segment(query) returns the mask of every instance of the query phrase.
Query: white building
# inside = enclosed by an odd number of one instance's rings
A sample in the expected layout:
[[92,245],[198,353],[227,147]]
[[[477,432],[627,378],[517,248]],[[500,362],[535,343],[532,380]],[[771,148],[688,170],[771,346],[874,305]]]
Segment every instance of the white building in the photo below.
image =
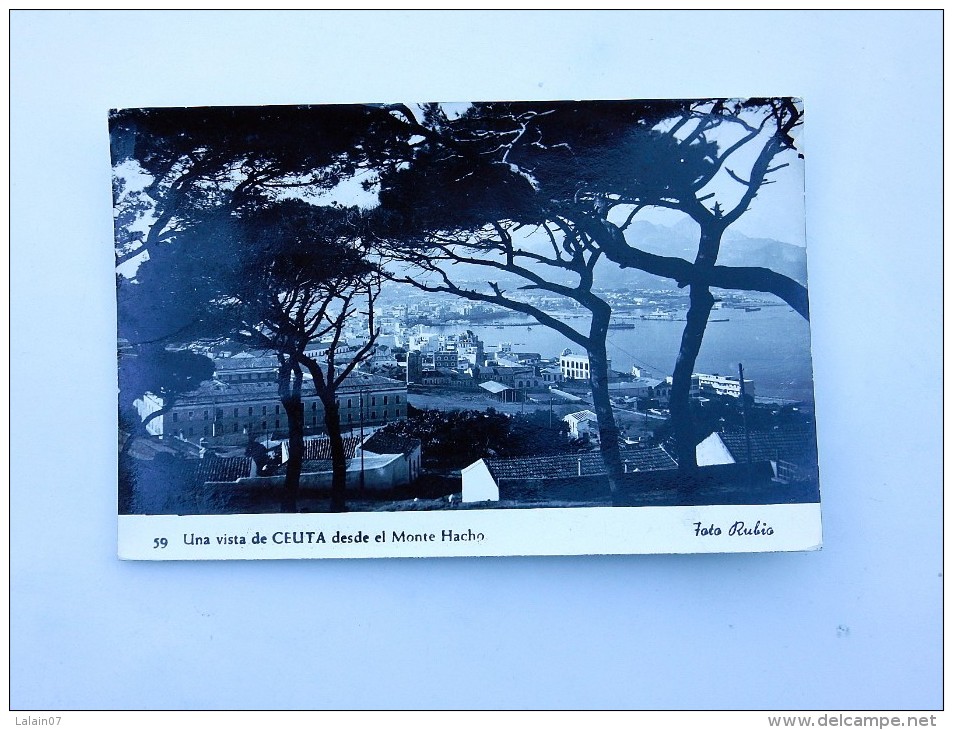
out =
[[562,369],[556,366],[541,368],[539,372],[539,376],[543,383],[547,387],[563,382],[564,378],[561,370]]
[[598,426],[596,414],[590,410],[583,410],[565,415],[562,420],[568,424],[571,438],[577,439],[587,435],[591,436],[598,439]]
[[[560,369],[564,380],[589,380],[591,376],[590,359],[588,354],[575,354],[571,352],[564,352],[560,357]],[[607,368],[611,368],[611,358],[607,362]]]
[[560,369],[564,380],[590,380],[590,364],[588,354],[575,354],[571,353],[565,353],[560,356]]
[[[387,490],[411,484],[418,478],[421,468],[421,445],[419,440],[384,436],[375,433],[361,444],[358,438],[344,438],[347,489]],[[330,487],[333,477],[329,440],[325,437],[305,440],[305,451],[299,483],[302,488],[325,489]],[[231,471],[226,477],[217,473],[201,480],[207,483],[228,483],[240,487],[279,487],[284,484],[285,474],[270,476],[257,474],[252,459],[244,459],[244,469]],[[224,466],[240,460],[206,459],[213,466],[220,465]],[[286,462],[288,454],[287,441],[282,446],[282,458]]]
[[[196,390],[178,397],[164,415],[154,418],[148,425],[148,433],[161,437],[174,437],[195,443],[204,438],[214,445],[245,443],[250,438],[284,438],[288,431],[287,415],[280,401],[277,380],[278,365],[276,357],[233,357],[216,360],[214,378],[201,384]],[[407,384],[378,375],[356,370],[347,376],[336,392],[342,428],[351,429],[360,425],[377,426],[405,417],[407,406]],[[310,374],[306,373],[302,387],[305,434],[324,432],[324,408],[316,393]],[[142,419],[166,406],[162,398],[148,392],[134,403]]]
[[[741,383],[738,377],[696,373],[692,375],[691,390],[691,396],[696,397],[711,394],[741,398]],[[755,389],[753,381],[746,378],[744,382],[745,394],[750,397],[754,397]]]

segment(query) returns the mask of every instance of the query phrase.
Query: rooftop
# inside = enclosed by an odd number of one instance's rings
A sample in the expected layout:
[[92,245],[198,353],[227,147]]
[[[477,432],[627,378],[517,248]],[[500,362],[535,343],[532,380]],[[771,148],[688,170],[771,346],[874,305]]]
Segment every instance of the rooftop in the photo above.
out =
[[[330,439],[326,438],[314,438],[305,440],[305,448],[304,459],[308,461],[320,461],[331,460],[331,454]],[[349,437],[343,437],[344,444],[345,458],[349,459],[353,458],[357,449],[360,444],[360,436],[351,436]]]
[[214,455],[208,455],[200,460],[197,469],[197,479],[200,484],[210,482],[233,482],[241,478],[250,476],[252,459],[248,457],[218,457]]
[[[253,396],[264,398],[277,398],[277,379],[257,381],[227,383],[216,379],[203,382],[198,388],[187,394],[184,398],[200,399],[205,398],[226,399]],[[338,392],[344,394],[352,394],[364,389],[406,388],[405,383],[381,375],[366,373],[362,371],[354,371],[347,376],[339,387]],[[315,393],[314,384],[307,376],[302,383],[302,396],[313,397]],[[236,366],[229,372],[238,372],[241,368]],[[185,405],[185,400],[180,400],[179,405]],[[253,365],[244,369],[254,369]]]
[[420,440],[406,436],[388,434],[378,430],[364,442],[364,447],[365,452],[372,452],[378,454],[405,454],[409,453],[415,449],[421,444]]
[[622,390],[636,388],[653,388],[657,387],[665,381],[654,378],[644,377],[640,377],[631,380],[609,383],[609,390]]
[[272,369],[277,370],[278,366],[278,361],[276,356],[249,356],[246,354],[241,353],[227,358],[217,358],[213,361],[216,372],[225,371],[250,370]]
[[[496,479],[539,479],[602,475],[606,473],[604,463],[600,452],[583,452],[585,453],[539,457],[529,457],[506,459],[488,459],[484,461]],[[678,468],[676,462],[661,446],[646,448],[620,448],[620,454],[628,472],[641,471],[649,471]]]
[[493,394],[498,394],[507,390],[512,390],[510,387],[498,382],[492,380],[480,383],[479,387]]
[[[800,463],[817,463],[817,450],[815,433],[809,430],[776,430],[778,431],[750,432],[750,441],[752,462],[771,460],[781,460]],[[747,440],[744,432],[723,432],[718,434],[736,462],[747,462]]]

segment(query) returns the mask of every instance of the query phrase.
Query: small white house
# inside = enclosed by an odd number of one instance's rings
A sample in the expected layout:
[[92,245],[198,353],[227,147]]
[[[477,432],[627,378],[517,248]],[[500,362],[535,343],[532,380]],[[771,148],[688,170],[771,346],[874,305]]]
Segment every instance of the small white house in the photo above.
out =
[[570,437],[576,439],[589,435],[598,438],[598,427],[596,414],[590,410],[583,410],[578,412],[570,413],[563,417],[563,421],[567,423],[569,427]]
[[[362,446],[359,437],[345,437],[344,442],[347,465],[347,487],[355,487],[362,483],[368,489],[390,489],[412,483],[419,476],[421,467],[421,443],[413,439],[387,438],[375,434],[368,436]],[[301,485],[307,487],[325,487],[330,485],[332,475],[331,468],[330,441],[325,437],[306,440]],[[283,463],[288,459],[288,441],[282,443]],[[280,476],[271,480],[277,482],[285,477]]]
[[812,432],[804,431],[772,431],[768,432],[752,432],[747,435],[737,432],[712,433],[695,447],[698,466],[757,462],[769,462],[775,477],[785,480],[796,480],[817,472],[816,444]]
[[[502,488],[505,496],[508,490],[531,484],[532,488],[546,490],[576,479],[586,479],[605,474],[605,465],[601,454],[597,450],[573,454],[569,454],[497,459],[481,459],[461,470],[462,478],[462,502],[500,501]],[[625,473],[634,475],[639,472],[655,472],[675,469],[678,465],[661,446],[647,448],[635,447],[621,450]]]

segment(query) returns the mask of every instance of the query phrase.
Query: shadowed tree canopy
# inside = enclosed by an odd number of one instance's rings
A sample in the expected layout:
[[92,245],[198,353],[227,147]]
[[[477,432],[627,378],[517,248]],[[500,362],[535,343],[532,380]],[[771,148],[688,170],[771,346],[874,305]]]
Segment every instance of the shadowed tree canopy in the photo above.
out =
[[120,404],[129,405],[136,399],[147,393],[152,393],[166,399],[171,399],[193,390],[213,376],[213,363],[208,357],[186,350],[168,350],[158,345],[149,345],[125,352],[120,358],[119,374]]
[[[526,225],[538,225],[569,204],[574,204],[581,189],[592,181],[613,186],[632,184],[631,170],[643,169],[642,185],[661,191],[677,181],[663,158],[676,152],[648,145],[647,140],[663,138],[652,126],[683,107],[677,102],[651,103],[633,102],[495,102],[473,104],[463,115],[450,120],[438,104],[425,106],[422,123],[406,106],[393,111],[424,139],[415,146],[412,163],[400,162],[384,175],[380,198],[384,208],[404,211],[409,221],[428,228],[465,228],[502,218]],[[448,200],[441,217],[418,205],[419,201]]]
[[[690,286],[691,305],[673,377],[672,412],[679,443],[679,464],[693,469],[695,459],[689,400],[690,377],[714,300],[709,291],[711,286],[774,293],[807,318],[807,288],[788,277],[762,267],[718,266],[720,241],[725,229],[743,215],[772,174],[789,165],[776,159],[784,153],[797,153],[794,132],[801,122],[800,106],[791,98],[654,102],[573,102],[477,103],[451,120],[439,105],[429,105],[420,119],[407,107],[396,105],[390,109],[423,139],[412,160],[392,167],[382,176],[381,207],[390,212],[381,226],[387,236],[403,237],[407,250],[431,270],[434,240],[470,237],[463,250],[487,251],[488,227],[503,242],[523,226],[536,226],[549,237],[554,258],[604,255],[621,266],[636,268]],[[648,253],[626,238],[626,230],[640,212],[654,208],[677,210],[697,222],[701,231],[695,261]],[[538,253],[496,245],[494,268],[511,269],[517,261],[542,264]],[[530,273],[531,288],[543,288]],[[452,291],[446,269],[439,272]],[[456,262],[442,250],[441,257]]]
[[[128,450],[135,438],[147,435],[147,424],[169,412],[181,396],[194,390],[203,382],[212,378],[214,369],[212,360],[205,356],[186,350],[168,350],[161,344],[148,344],[141,346],[129,346],[120,353],[118,363],[119,403],[121,418],[129,425],[130,431],[122,448],[121,454]],[[134,401],[150,393],[162,399],[161,407],[141,419],[134,414]]]
[[[316,206],[300,200],[286,200],[273,203],[263,201],[247,202],[235,210],[217,209],[179,236],[156,257],[165,270],[155,279],[164,284],[175,283],[174,291],[167,292],[166,299],[193,294],[204,308],[194,314],[224,334],[236,336],[251,346],[291,353],[302,352],[310,340],[325,334],[335,296],[372,274],[376,268],[358,245],[363,216],[358,209],[333,206]],[[154,258],[142,265],[143,278],[156,274],[151,268]],[[184,262],[186,270],[171,270]]]
[[[717,265],[718,247],[713,241],[748,210],[762,187],[771,184],[770,176],[790,164],[775,160],[785,153],[798,154],[793,134],[803,119],[797,101],[788,98],[759,99],[648,103],[649,113],[643,111],[646,102],[635,102],[631,114],[593,113],[584,106],[558,106],[552,114],[538,114],[532,130],[509,158],[539,181],[540,191],[554,209],[591,235],[609,259],[623,266],[636,268],[674,280],[681,286],[703,282],[711,286],[767,292],[780,297],[806,318],[809,310],[805,287],[775,272],[760,267],[726,267]],[[699,247],[699,262],[657,255],[639,249],[637,241],[626,238],[624,231],[639,214],[656,207],[682,212],[700,225],[707,242]]]
[[[371,304],[379,288],[374,267],[360,248],[362,217],[357,208],[315,204],[341,184],[372,186],[375,166],[403,152],[404,128],[390,114],[370,105],[201,108],[121,110],[111,113],[110,124],[114,170],[117,266],[131,261],[134,280],[119,279],[120,319],[127,338],[136,343],[213,340],[231,337],[249,346],[274,351],[279,359],[279,396],[288,414],[293,463],[301,458],[301,386],[307,369],[325,406],[325,421],[331,437],[340,436],[337,410],[328,406],[338,385],[373,348],[374,334],[359,351],[338,359],[337,345],[344,342],[344,326],[360,309],[356,302]],[[325,337],[332,342],[322,363],[303,353],[310,341]],[[332,446],[336,482],[343,484],[343,445]],[[293,464],[287,478],[293,508],[297,477]]]
[[[132,219],[144,218],[141,233],[117,241],[117,265],[130,260],[174,236],[175,231],[187,227],[191,218],[217,206],[242,204],[250,195],[277,199],[288,195],[309,198],[330,190],[345,180],[371,170],[396,155],[404,154],[404,131],[393,117],[370,105],[326,105],[316,106],[210,107],[135,109],[114,110],[110,116],[112,158],[119,184],[113,186],[117,212],[130,209]],[[128,185],[123,176],[145,175],[147,182],[141,189]]]
[[[393,225],[407,231],[444,226],[464,228],[482,219],[505,219],[518,224],[536,225],[547,220],[579,234],[584,233],[614,262],[674,280],[681,286],[703,281],[712,286],[774,293],[807,318],[807,290],[795,281],[764,268],[711,266],[703,272],[686,259],[652,254],[626,238],[625,231],[637,214],[654,207],[681,211],[701,224],[726,228],[746,211],[763,185],[787,163],[771,164],[777,155],[796,150],[793,135],[802,118],[796,102],[787,98],[743,100],[475,103],[459,118],[449,119],[438,105],[430,105],[420,121],[408,107],[394,106],[392,112],[425,140],[416,146],[412,162],[393,166],[383,177],[380,202],[389,209],[402,211]],[[738,185],[737,204],[725,211],[711,202],[726,185]],[[754,148],[761,151],[746,171],[732,165],[732,161]],[[438,218],[425,205],[432,192],[448,202]]]
[[[619,435],[609,400],[606,340],[612,308],[593,291],[595,270],[602,253],[588,234],[577,229],[570,218],[556,213],[551,198],[567,189],[562,167],[539,178],[539,171],[518,165],[511,156],[529,141],[537,117],[555,113],[512,104],[476,105],[458,119],[449,119],[438,104],[424,107],[422,125],[408,107],[391,109],[421,133],[412,161],[402,160],[383,172],[375,232],[395,259],[413,266],[412,272],[393,276],[427,291],[444,292],[525,313],[583,348],[589,356],[594,408],[599,420],[600,443],[613,491],[624,470],[618,450]],[[527,292],[560,296],[589,311],[589,321],[580,326],[564,322],[520,295]],[[482,268],[486,286],[463,282],[476,275],[465,267]],[[620,104],[608,104],[610,112],[631,117],[632,110]],[[515,276],[521,281],[510,291],[499,280]],[[573,121],[584,128],[579,134],[585,137],[587,121],[574,116]]]
[[[278,381],[279,396],[288,416],[290,453],[286,474],[287,508],[293,511],[303,455],[304,416],[302,394],[305,370],[309,371],[317,393],[324,403],[334,400],[334,393],[348,373],[369,353],[375,340],[339,361],[338,349],[346,325],[355,313],[354,301],[363,301],[376,290],[377,268],[361,245],[364,216],[358,209],[335,206],[316,206],[296,198],[274,202],[251,195],[239,206],[213,208],[193,217],[190,226],[150,252],[150,257],[139,266],[135,282],[121,282],[120,296],[128,330],[138,335],[187,343],[231,339],[253,348],[274,352],[279,360]],[[310,342],[331,337],[323,363],[305,355]],[[325,420],[329,435],[340,435],[336,409],[325,407]],[[342,485],[344,463],[341,445]]]

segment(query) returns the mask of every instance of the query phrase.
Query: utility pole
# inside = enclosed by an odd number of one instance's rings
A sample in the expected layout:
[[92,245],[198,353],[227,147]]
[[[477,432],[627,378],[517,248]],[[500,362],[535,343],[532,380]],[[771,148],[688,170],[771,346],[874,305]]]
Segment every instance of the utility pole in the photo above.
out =
[[748,465],[747,469],[748,475],[749,486],[751,486],[752,476],[752,457],[750,435],[747,423],[747,407],[743,367],[740,362],[738,365],[739,371],[740,394],[742,409],[742,414],[743,428],[745,436],[747,461]]
[[364,460],[364,452],[363,448],[364,440],[364,389],[359,389],[360,433],[360,474],[359,478],[360,490],[363,492],[365,485]]

